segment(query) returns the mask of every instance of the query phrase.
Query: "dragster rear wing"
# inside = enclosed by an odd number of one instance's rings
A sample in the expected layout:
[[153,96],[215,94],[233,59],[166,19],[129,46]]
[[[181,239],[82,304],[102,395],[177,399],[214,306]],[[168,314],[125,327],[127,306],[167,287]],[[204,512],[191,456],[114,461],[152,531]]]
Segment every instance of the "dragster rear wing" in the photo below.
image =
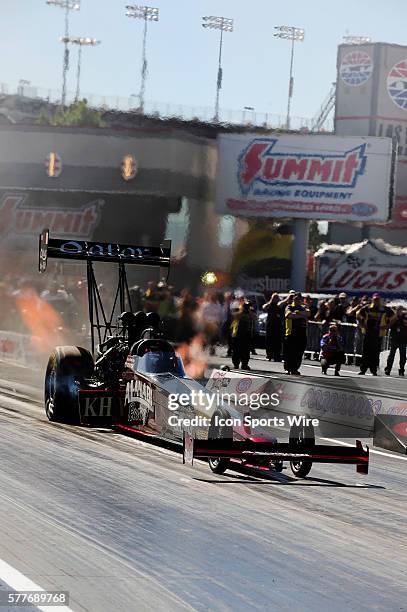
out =
[[240,441],[229,439],[211,439],[207,440],[195,439],[191,433],[184,431],[183,446],[183,462],[193,466],[193,458],[204,458],[219,457],[231,459],[246,460],[253,465],[265,460],[298,461],[309,461],[317,463],[339,463],[355,465],[358,473],[367,474],[369,463],[369,448],[364,449],[361,442],[357,439],[355,447],[350,447],[322,445],[313,445],[307,449],[301,450],[288,443],[257,442],[247,439]]
[[39,272],[45,272],[48,258],[57,258],[90,261],[112,262],[122,264],[135,264],[149,266],[157,266],[163,268],[169,268],[170,264],[171,245],[171,241],[166,241],[161,245],[157,247],[125,245],[114,243],[108,243],[84,241],[72,239],[73,240],[49,239],[49,229],[44,229],[39,238]]

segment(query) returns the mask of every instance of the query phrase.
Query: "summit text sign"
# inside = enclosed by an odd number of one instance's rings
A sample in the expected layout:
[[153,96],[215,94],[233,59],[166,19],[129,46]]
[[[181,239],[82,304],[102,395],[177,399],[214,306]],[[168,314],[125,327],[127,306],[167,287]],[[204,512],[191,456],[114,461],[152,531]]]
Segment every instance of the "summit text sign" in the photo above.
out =
[[372,137],[349,137],[304,135],[258,136],[253,135],[221,135],[218,140],[217,209],[218,213],[246,217],[296,217],[322,219],[363,221],[384,221],[388,219],[393,185],[393,148],[391,139]]

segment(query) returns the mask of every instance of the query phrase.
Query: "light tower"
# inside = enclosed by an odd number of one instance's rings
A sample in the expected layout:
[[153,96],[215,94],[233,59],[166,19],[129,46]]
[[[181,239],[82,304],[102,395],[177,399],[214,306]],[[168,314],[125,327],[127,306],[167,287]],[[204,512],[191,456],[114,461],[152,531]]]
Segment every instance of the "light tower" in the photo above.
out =
[[[47,5],[51,5],[65,9],[65,33],[64,38],[67,39],[69,38],[69,17],[70,11],[80,10],[80,0],[46,0]],[[63,59],[62,82],[61,106],[65,106],[66,98],[66,85],[67,73],[69,69],[69,51],[68,42],[65,42]]]
[[296,41],[303,41],[304,39],[305,33],[304,29],[291,26],[284,26],[277,26],[274,28],[278,31],[273,35],[279,38],[289,40],[292,42],[291,49],[290,71],[289,78],[289,86],[288,95],[287,114],[286,129],[289,130],[290,128],[290,119],[291,101],[293,94],[294,83],[293,72],[294,50],[294,46]]
[[202,26],[205,28],[220,30],[219,54],[216,91],[215,108],[214,121],[219,122],[219,104],[220,90],[222,87],[222,80],[223,76],[222,63],[223,37],[223,32],[233,32],[233,19],[223,18],[225,17],[209,16],[204,16]]
[[142,49],[142,57],[141,80],[139,99],[139,109],[143,114],[144,110],[145,94],[146,81],[148,69],[146,50],[147,34],[147,25],[149,21],[159,21],[159,9],[147,6],[133,5],[126,5],[126,16],[132,18],[140,19],[144,20],[144,25]]
[[82,53],[82,46],[94,46],[99,45],[101,41],[94,38],[88,37],[61,37],[60,41],[66,44],[76,44],[79,48],[78,52],[77,75],[77,81],[76,88],[75,101],[78,101],[80,93],[80,77],[81,73]]

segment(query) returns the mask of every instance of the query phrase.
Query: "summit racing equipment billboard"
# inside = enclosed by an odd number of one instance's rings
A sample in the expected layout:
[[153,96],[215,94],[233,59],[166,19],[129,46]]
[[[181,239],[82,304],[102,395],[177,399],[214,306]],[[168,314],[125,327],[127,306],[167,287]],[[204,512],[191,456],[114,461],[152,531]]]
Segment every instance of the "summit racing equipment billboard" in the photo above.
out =
[[218,166],[216,196],[217,213],[246,217],[292,217],[356,221],[387,221],[392,203],[394,173],[393,146],[390,138],[299,135],[219,135],[218,140]]

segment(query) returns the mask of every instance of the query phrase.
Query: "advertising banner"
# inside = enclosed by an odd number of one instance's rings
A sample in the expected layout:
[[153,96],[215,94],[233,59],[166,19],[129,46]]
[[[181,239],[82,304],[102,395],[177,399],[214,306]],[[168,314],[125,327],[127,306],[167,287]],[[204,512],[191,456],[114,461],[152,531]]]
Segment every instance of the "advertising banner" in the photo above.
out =
[[246,291],[272,292],[277,291],[289,291],[291,281],[291,261],[293,236],[287,226],[276,230],[273,226],[268,227],[266,219],[259,222],[255,220],[250,221],[249,231],[239,239],[235,246],[231,266],[231,274],[236,286]]
[[217,212],[242,217],[292,217],[314,219],[360,221],[384,221],[388,219],[392,199],[393,171],[392,157],[393,151],[392,142],[390,138],[325,136],[317,135],[276,135],[270,136],[250,134],[246,135],[219,135],[218,140],[218,165],[216,195]]
[[379,291],[383,296],[407,297],[407,248],[392,247],[380,239],[375,240],[371,239],[351,245],[338,246],[334,245],[327,245],[315,253],[316,276],[316,291],[342,291],[353,294],[368,294]]

